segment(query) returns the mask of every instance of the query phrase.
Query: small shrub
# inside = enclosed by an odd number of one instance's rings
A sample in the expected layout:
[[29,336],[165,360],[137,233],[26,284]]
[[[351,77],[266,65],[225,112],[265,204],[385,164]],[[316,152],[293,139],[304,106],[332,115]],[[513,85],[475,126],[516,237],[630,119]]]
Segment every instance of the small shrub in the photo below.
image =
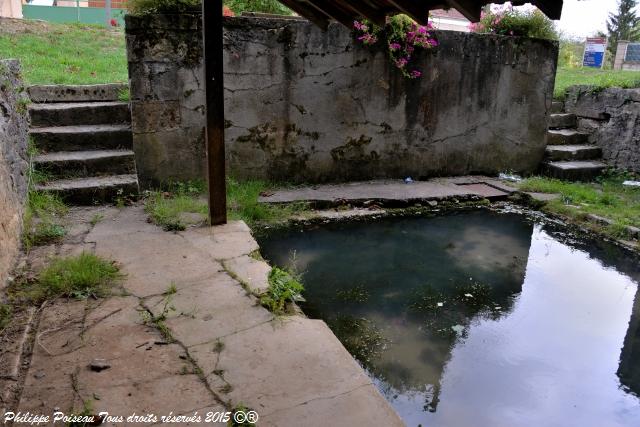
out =
[[274,313],[279,315],[286,313],[286,304],[296,301],[301,299],[301,294],[304,290],[303,285],[290,273],[275,266],[269,274],[268,279],[269,286],[265,294],[261,297],[260,301],[262,305]]
[[89,297],[100,297],[108,295],[110,286],[114,285],[122,276],[117,265],[90,253],[82,252],[79,256],[55,259],[50,265],[40,272],[35,281],[23,290],[25,296],[32,301],[36,302],[63,297],[82,299]]
[[553,22],[537,9],[532,11],[521,11],[510,8],[507,8],[502,10],[488,13],[483,13],[480,22],[471,25],[470,28],[473,32],[482,33],[488,33],[509,36],[520,36],[545,39],[558,39],[558,35],[554,27]]

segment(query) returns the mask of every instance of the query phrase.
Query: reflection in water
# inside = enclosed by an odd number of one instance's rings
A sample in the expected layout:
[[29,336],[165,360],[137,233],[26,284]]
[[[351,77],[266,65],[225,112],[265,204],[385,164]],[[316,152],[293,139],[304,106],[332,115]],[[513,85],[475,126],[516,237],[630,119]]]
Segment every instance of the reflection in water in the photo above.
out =
[[304,311],[310,316],[324,319],[352,354],[364,365],[379,388],[409,425],[448,426],[640,426],[640,401],[637,396],[640,378],[640,305],[635,278],[640,274],[636,261],[610,246],[568,241],[560,232],[533,225],[520,216],[482,211],[431,218],[388,219],[370,223],[333,224],[312,230],[287,230],[261,239],[263,254],[277,265],[290,265],[292,253],[306,286]]

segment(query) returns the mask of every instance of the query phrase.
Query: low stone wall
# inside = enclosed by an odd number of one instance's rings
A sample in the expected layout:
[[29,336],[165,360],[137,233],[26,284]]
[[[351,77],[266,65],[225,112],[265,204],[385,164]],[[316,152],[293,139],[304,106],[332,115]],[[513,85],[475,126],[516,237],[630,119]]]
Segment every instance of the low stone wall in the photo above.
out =
[[27,105],[28,99],[20,78],[20,66],[16,60],[0,60],[0,249],[0,289],[4,286],[8,274],[12,267],[20,246],[20,239],[25,198],[27,193],[27,148],[28,132]]
[[[384,47],[367,47],[355,42],[352,33],[342,25],[332,24],[325,33],[307,21],[252,18],[226,18],[224,51],[227,164],[232,177],[317,182],[479,173],[494,174],[507,169],[522,173],[534,172],[544,155],[547,116],[552,102],[558,44],[548,41],[442,31],[436,33],[441,46],[418,57],[418,67],[425,71],[422,79],[406,80],[390,63]],[[204,177],[204,104],[201,29],[199,16],[178,16],[126,17],[126,27],[134,139],[138,173],[145,188],[169,179],[191,179]]]
[[611,88],[600,90],[596,90],[588,86],[574,86],[568,89],[565,105],[566,112],[575,114],[578,118],[578,129],[590,133],[589,142],[602,148],[604,161],[613,167],[636,172],[640,172],[640,89],[631,89]]

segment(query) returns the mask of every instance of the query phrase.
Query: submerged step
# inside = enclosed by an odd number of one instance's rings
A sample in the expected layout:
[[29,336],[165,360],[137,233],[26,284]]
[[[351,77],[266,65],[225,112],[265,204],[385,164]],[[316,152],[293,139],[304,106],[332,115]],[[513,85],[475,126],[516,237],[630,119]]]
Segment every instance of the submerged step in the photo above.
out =
[[132,132],[129,124],[120,124],[118,125],[98,125],[76,126],[67,126],[32,128],[30,131],[30,135],[33,140],[36,147],[42,152],[63,151],[80,151],[93,149],[97,150],[112,149],[132,149]]
[[39,103],[66,102],[87,102],[110,101],[118,101],[128,89],[128,84],[113,83],[111,84],[79,85],[35,85],[28,88],[27,91],[32,102]]
[[137,175],[132,174],[81,178],[52,181],[45,184],[37,185],[35,190],[51,192],[58,195],[67,202],[83,205],[92,205],[96,203],[107,202],[112,202],[118,197],[133,197],[137,196],[139,192]]
[[552,161],[544,164],[544,168],[546,175],[555,178],[567,180],[584,181],[590,181],[597,177],[607,166],[606,164],[598,161]]
[[122,102],[76,102],[70,103],[32,104],[29,106],[29,110],[32,126],[41,127],[83,125],[114,124],[123,124],[130,123],[130,115],[128,103]]
[[547,131],[547,145],[575,145],[584,144],[588,142],[589,134],[582,132],[577,131],[573,129],[561,129],[551,130],[551,129]]
[[93,151],[78,151],[58,152],[36,156],[34,159],[34,164],[37,171],[41,171],[54,177],[64,178],[73,177],[82,177],[119,174],[130,174],[135,173],[135,164],[133,151],[129,150],[97,150]]
[[561,129],[577,127],[576,126],[577,123],[575,114],[551,114],[549,118],[549,122],[548,127],[551,129]]
[[601,158],[602,152],[600,147],[593,145],[548,145],[545,152],[547,159],[552,161],[561,160],[589,160]]

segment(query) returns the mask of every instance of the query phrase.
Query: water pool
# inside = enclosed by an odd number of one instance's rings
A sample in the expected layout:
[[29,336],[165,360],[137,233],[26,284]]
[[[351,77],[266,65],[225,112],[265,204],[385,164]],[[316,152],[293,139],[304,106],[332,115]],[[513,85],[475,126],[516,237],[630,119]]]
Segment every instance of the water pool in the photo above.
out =
[[303,274],[306,302],[301,305],[307,316],[323,319],[372,377],[374,382],[409,426],[501,427],[538,426],[640,426],[640,269],[636,257],[614,246],[600,242],[574,239],[555,228],[517,214],[482,210],[427,218],[397,218],[278,230],[258,238],[264,257],[277,266],[294,267]]

